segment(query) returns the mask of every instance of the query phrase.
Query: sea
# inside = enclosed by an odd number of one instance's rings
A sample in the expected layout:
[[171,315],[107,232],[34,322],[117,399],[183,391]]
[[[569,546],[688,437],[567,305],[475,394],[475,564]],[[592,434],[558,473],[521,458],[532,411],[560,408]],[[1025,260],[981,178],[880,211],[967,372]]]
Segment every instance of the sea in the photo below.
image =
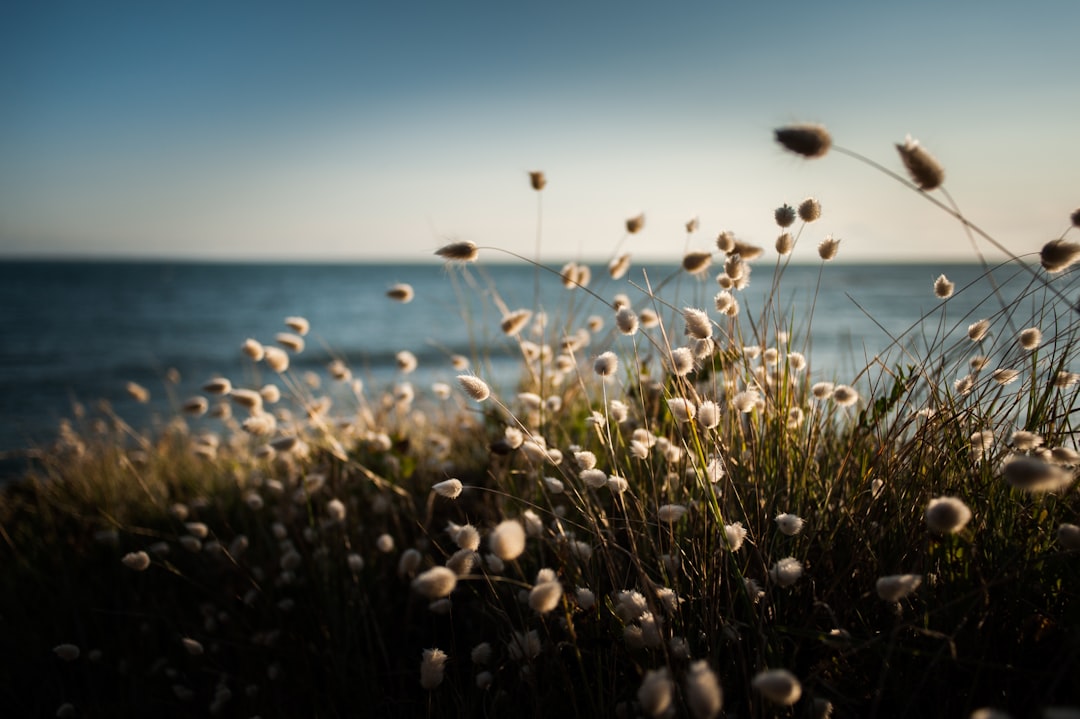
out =
[[[370,390],[407,379],[419,390],[436,381],[455,381],[451,355],[471,357],[475,372],[506,392],[513,390],[520,368],[513,345],[498,325],[505,310],[541,309],[547,314],[549,339],[596,316],[603,322],[584,353],[624,348],[630,340],[615,333],[610,301],[622,292],[636,308],[657,309],[677,342],[682,340],[682,325],[674,311],[689,306],[713,309],[718,266],[696,278],[671,265],[634,266],[622,280],[611,280],[602,262],[592,265],[589,291],[565,289],[558,275],[559,264],[545,270],[526,264],[258,264],[143,261],[4,261],[0,263],[0,454],[7,467],[28,448],[48,448],[60,423],[80,405],[91,410],[104,402],[137,430],[158,424],[213,377],[228,377],[235,386],[258,386],[275,378],[249,361],[240,349],[247,337],[272,345],[287,316],[302,316],[311,324],[304,351],[292,357],[292,369],[298,378],[310,370],[323,374],[330,360],[343,359]],[[962,336],[968,324],[999,309],[984,269],[977,264],[820,264],[780,266],[756,261],[749,285],[735,293],[741,304],[743,333],[749,333],[767,304],[777,312],[764,326],[789,330],[792,346],[805,352],[814,377],[849,383],[877,356],[888,362],[904,361],[903,347],[916,347],[941,326]],[[994,282],[1031,305],[1028,315],[1037,314],[1046,295],[1030,291],[1031,271],[1011,264],[994,271]],[[933,291],[934,280],[944,273],[957,289],[946,310]],[[405,349],[418,359],[417,371],[403,378],[394,357]],[[389,299],[386,292],[399,282],[411,285],[415,297],[408,304]],[[124,388],[133,381],[150,390],[150,403],[138,404]],[[664,301],[650,300],[648,288]]]

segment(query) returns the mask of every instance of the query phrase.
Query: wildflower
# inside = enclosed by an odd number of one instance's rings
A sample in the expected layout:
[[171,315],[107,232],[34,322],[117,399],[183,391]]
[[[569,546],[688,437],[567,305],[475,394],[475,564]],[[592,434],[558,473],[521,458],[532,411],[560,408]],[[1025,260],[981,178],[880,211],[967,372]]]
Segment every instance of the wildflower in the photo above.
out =
[[688,307],[683,309],[683,316],[685,323],[685,333],[689,336],[699,339],[706,339],[712,337],[712,326],[707,314],[703,310]]
[[796,209],[785,203],[774,211],[774,217],[776,222],[779,227],[784,228],[790,227],[794,222],[796,218]]
[[463,485],[461,481],[457,479],[448,479],[434,484],[432,488],[434,492],[440,496],[450,499],[455,499],[463,492]]
[[541,191],[546,185],[546,178],[544,172],[540,171],[529,171],[530,184],[532,188],[537,191]]
[[803,567],[801,563],[793,557],[786,557],[776,562],[769,572],[770,576],[775,583],[781,587],[788,587],[794,584],[802,575],[803,571]]
[[792,252],[794,245],[794,240],[790,233],[785,232],[779,235],[775,243],[775,249],[779,255],[787,255]]
[[940,186],[944,180],[944,171],[940,163],[915,140],[908,135],[903,145],[897,143],[896,147],[907,170],[915,184],[924,191],[930,191]]
[[764,670],[755,676],[751,683],[754,688],[767,699],[779,705],[788,706],[795,704],[801,696],[802,690],[801,685],[796,677],[786,669]]
[[875,586],[878,596],[888,602],[897,602],[914,592],[921,584],[923,579],[921,575],[913,574],[887,575],[876,580]]
[[801,532],[804,525],[804,520],[796,515],[788,513],[782,513],[775,517],[775,521],[782,533],[788,536],[793,536]]
[[413,579],[411,585],[414,590],[429,599],[438,599],[450,595],[456,585],[458,576],[453,570],[442,566],[436,566],[420,574]]
[[1000,368],[993,371],[991,375],[992,379],[1000,385],[1004,386],[1015,382],[1019,377],[1019,373],[1016,369]]
[[544,614],[550,612],[559,605],[563,592],[561,584],[557,581],[545,581],[534,586],[530,592],[528,602],[531,609],[539,614]]
[[713,429],[719,425],[720,419],[720,409],[716,402],[709,400],[705,400],[697,407],[697,419],[699,424],[705,429]]
[[1031,327],[1021,331],[1018,341],[1022,349],[1029,351],[1033,350],[1038,347],[1041,342],[1042,338],[1040,329],[1036,327]]
[[658,717],[665,713],[672,705],[674,689],[669,670],[665,667],[658,670],[647,670],[636,696],[646,715],[653,717]]
[[404,304],[412,301],[415,295],[413,287],[406,283],[399,283],[390,287],[386,292],[386,296],[391,299]]
[[475,243],[471,241],[458,241],[446,245],[436,250],[435,254],[447,261],[465,263],[474,262],[478,256],[478,249]]
[[490,389],[486,383],[475,375],[458,375],[457,379],[464,392],[472,399],[478,402],[484,402],[490,395]]
[[667,403],[669,410],[676,421],[684,423],[688,422],[694,419],[696,412],[696,408],[692,402],[683,398],[669,398]]
[[1048,463],[1039,458],[1022,455],[1012,455],[1004,460],[1002,471],[1004,479],[1013,487],[1032,493],[1047,492],[1061,489],[1068,485],[1073,479],[1073,474],[1059,466]]
[[602,377],[608,377],[612,375],[616,372],[618,365],[618,358],[612,351],[606,351],[598,356],[594,363],[594,370],[596,374]]
[[846,385],[835,385],[832,395],[834,400],[839,406],[846,407],[853,405],[858,401],[859,397],[857,392],[852,388]]
[[687,512],[688,508],[684,505],[670,504],[666,504],[659,507],[657,514],[659,520],[671,524],[678,522]]
[[435,648],[423,650],[420,672],[420,682],[423,689],[430,691],[435,689],[443,682],[446,661],[448,660],[448,655],[440,649]]
[[290,360],[288,354],[278,347],[269,346],[265,348],[264,358],[268,366],[274,371],[278,373],[283,373],[288,369]]
[[936,297],[940,299],[946,299],[952,296],[955,286],[953,282],[949,281],[946,275],[942,274],[934,281],[934,292]]
[[959,532],[969,522],[972,517],[971,511],[964,502],[955,497],[943,496],[931,500],[925,511],[925,517],[928,528],[933,532],[940,534],[946,534]]
[[[1045,244],[1040,252],[1040,259],[1042,267],[1052,274],[1060,273],[1080,259],[1080,244],[1066,241],[1062,239],[1055,239]],[[1075,225],[1077,224],[1075,218],[1080,215],[1080,209],[1073,216]]]
[[831,146],[831,137],[826,129],[822,125],[814,124],[796,124],[775,130],[775,139],[786,149],[796,154],[809,158],[815,158],[824,156]]
[[807,223],[812,222],[820,218],[822,209],[819,201],[814,198],[807,198],[798,206],[798,212],[800,219]]
[[1057,540],[1066,550],[1076,550],[1080,549],[1080,527],[1075,524],[1067,523],[1062,523],[1057,530]]
[[631,255],[628,253],[623,253],[613,259],[608,266],[608,271],[611,278],[617,280],[626,275],[630,267],[631,261]]
[[70,662],[79,658],[80,654],[80,650],[78,646],[70,643],[56,645],[52,650],[55,655],[63,661]]
[[488,546],[492,553],[504,561],[512,561],[522,554],[525,548],[525,531],[521,523],[515,520],[504,520],[493,529],[488,538]]
[[712,258],[711,253],[702,251],[693,251],[687,253],[682,260],[682,266],[685,271],[692,275],[697,275],[703,273],[710,266]]
[[128,568],[135,571],[143,571],[150,567],[150,556],[144,551],[138,551],[126,554],[121,560],[124,565]]
[[838,251],[840,240],[835,238],[831,235],[827,235],[818,245],[818,253],[820,258],[824,261],[829,261],[835,258]]
[[645,220],[645,215],[642,213],[631,218],[627,219],[625,223],[626,231],[630,234],[634,234],[638,232],[643,228]]
[[740,549],[747,535],[747,531],[740,521],[738,521],[724,527],[725,537],[730,550],[733,552]]

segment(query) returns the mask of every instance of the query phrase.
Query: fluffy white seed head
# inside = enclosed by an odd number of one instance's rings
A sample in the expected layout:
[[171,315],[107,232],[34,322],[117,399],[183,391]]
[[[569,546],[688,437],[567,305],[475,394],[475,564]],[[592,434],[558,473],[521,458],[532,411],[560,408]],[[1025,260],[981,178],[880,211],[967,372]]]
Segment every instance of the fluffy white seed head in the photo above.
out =
[[708,665],[706,661],[702,660],[690,664],[685,681],[685,700],[692,716],[696,719],[715,719],[720,713],[723,703],[723,692],[717,676]]
[[888,602],[896,602],[912,594],[922,584],[923,576],[915,574],[886,575],[876,580],[875,587],[878,597]]
[[612,375],[617,371],[618,365],[618,359],[614,352],[607,351],[600,354],[596,359],[594,363],[594,370],[597,375],[603,377],[608,377]]
[[413,287],[406,283],[399,283],[390,287],[386,293],[387,297],[393,300],[404,304],[412,301],[416,295]]
[[827,235],[818,245],[818,253],[820,258],[824,261],[829,261],[835,258],[838,252],[840,240],[835,238],[831,235]]
[[804,520],[796,515],[788,513],[782,513],[775,517],[775,521],[780,531],[787,536],[794,536],[802,531],[804,524]]
[[762,671],[754,677],[751,683],[754,689],[771,702],[784,706],[794,705],[802,695],[802,690],[800,682],[792,673],[785,669],[774,669]]
[[1021,331],[1018,340],[1019,344],[1023,350],[1030,351],[1036,349],[1040,344],[1042,340],[1042,334],[1040,329],[1036,327],[1030,327]]
[[431,489],[440,496],[450,499],[456,499],[462,492],[464,487],[461,481],[454,478],[435,483]]
[[490,388],[483,380],[473,375],[467,375],[463,374],[457,376],[458,383],[466,394],[472,399],[478,402],[482,402],[490,397]]
[[952,296],[955,288],[955,284],[949,280],[943,273],[934,281],[934,293],[937,298],[942,299],[946,299]]
[[928,527],[932,532],[940,534],[958,533],[972,518],[972,512],[963,501],[955,497],[943,496],[931,500],[925,511],[925,518]]
[[637,698],[645,714],[651,717],[660,717],[672,707],[674,692],[674,685],[671,679],[669,670],[665,667],[657,670],[647,670],[637,693]]
[[496,526],[488,536],[488,547],[493,554],[504,561],[512,561],[521,555],[525,548],[526,534],[524,528],[518,520],[505,520]]
[[121,560],[126,567],[134,571],[144,571],[149,568],[151,561],[149,555],[144,551],[137,551],[126,554]]
[[530,608],[539,614],[544,614],[553,610],[559,605],[563,592],[561,584],[557,581],[552,580],[539,583],[533,587],[529,594],[528,601]]
[[449,656],[438,648],[423,650],[420,671],[420,683],[423,689],[431,691],[437,688],[443,682],[446,662]]
[[792,557],[786,557],[776,562],[769,572],[772,580],[780,587],[789,587],[796,583],[803,573],[803,566],[799,561]]
[[414,578],[411,585],[414,590],[429,599],[439,599],[450,595],[456,585],[458,576],[453,570],[442,566],[436,566],[420,574]]

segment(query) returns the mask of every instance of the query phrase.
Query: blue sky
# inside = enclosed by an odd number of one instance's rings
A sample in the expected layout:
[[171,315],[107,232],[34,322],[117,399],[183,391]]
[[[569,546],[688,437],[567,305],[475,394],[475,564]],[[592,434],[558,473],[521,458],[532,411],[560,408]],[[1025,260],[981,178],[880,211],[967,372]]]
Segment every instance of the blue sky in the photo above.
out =
[[[782,152],[770,138],[773,127],[804,120],[825,123],[838,144],[900,169],[893,145],[911,132],[945,164],[948,190],[971,217],[1017,253],[1031,252],[1062,232],[1080,201],[1080,145],[1074,141],[1080,106],[1079,4],[1073,0],[1014,2],[805,3],[507,2],[436,3],[45,1],[0,6],[0,256],[188,257],[254,260],[425,259],[450,237],[532,254],[539,203],[527,183],[527,170],[545,170],[542,257],[606,259],[621,239],[624,218],[644,211],[647,227],[623,245],[638,257],[677,261],[686,247],[707,248],[721,229],[770,248],[778,232],[770,217],[775,206],[816,195],[825,207],[823,219],[808,228],[795,257],[809,259],[824,233],[842,237],[842,259],[972,259],[970,247],[957,225],[912,192],[839,154],[808,162]],[[697,215],[702,229],[687,241],[683,223]]]

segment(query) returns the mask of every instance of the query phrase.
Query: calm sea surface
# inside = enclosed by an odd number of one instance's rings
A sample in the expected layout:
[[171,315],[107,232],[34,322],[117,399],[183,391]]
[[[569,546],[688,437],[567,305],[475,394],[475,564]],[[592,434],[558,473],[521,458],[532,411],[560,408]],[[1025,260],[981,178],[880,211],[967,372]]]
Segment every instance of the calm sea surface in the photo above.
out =
[[[605,317],[605,329],[594,336],[591,355],[629,340],[611,335],[612,317],[607,307],[581,291],[566,292],[556,278],[523,266],[469,266],[470,281],[440,265],[325,265],[51,262],[4,262],[0,268],[0,451],[8,452],[51,440],[61,417],[70,416],[74,400],[90,405],[103,398],[136,427],[169,410],[163,375],[172,367],[182,376],[174,399],[195,395],[203,383],[220,373],[242,387],[271,379],[256,376],[239,349],[248,336],[270,344],[287,316],[302,315],[312,323],[306,350],[292,362],[298,370],[322,370],[333,357],[342,357],[370,387],[396,380],[394,354],[407,349],[419,357],[419,370],[410,378],[417,387],[456,376],[447,359],[454,352],[474,357],[487,346],[492,360],[482,372],[504,387],[513,383],[516,364],[507,359],[512,345],[499,333],[499,301],[511,309],[536,307],[535,292],[552,318],[571,311],[580,324],[590,314]],[[811,307],[820,267],[791,265],[785,272],[778,301],[798,347],[806,348],[815,377],[850,382],[856,370],[889,345],[888,333],[899,333],[941,304],[932,294],[932,281],[944,271],[959,289],[948,310],[948,325],[961,333],[971,321],[993,313],[989,286],[976,265],[829,265],[825,267],[811,321]],[[675,267],[648,267],[648,278],[654,287],[669,278],[661,294],[676,307],[691,305],[711,309],[717,288],[711,271],[703,282],[675,272]],[[640,266],[618,283],[608,280],[602,266],[594,266],[592,289],[606,299],[625,291],[638,309],[648,305],[643,293],[626,282],[645,284]],[[760,313],[771,284],[773,265],[756,262],[750,286],[739,294],[746,318]],[[412,284],[417,298],[407,305],[388,300],[384,292],[398,281]],[[124,391],[129,380],[149,387],[154,399],[148,407],[137,405]],[[996,273],[1008,290],[1015,268]],[[673,336],[681,338],[682,322],[675,322]],[[1037,311],[1039,298],[1031,296],[1032,312]],[[1027,285],[1025,276],[1012,285]]]

